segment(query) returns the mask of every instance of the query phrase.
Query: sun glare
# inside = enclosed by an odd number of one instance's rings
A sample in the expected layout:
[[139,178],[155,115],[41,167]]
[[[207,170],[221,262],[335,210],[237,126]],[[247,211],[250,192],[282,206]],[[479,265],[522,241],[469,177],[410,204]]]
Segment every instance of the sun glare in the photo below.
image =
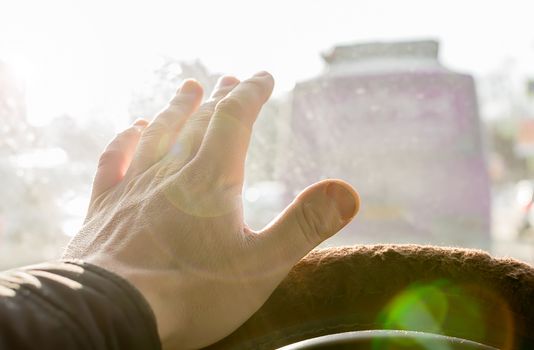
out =
[[15,79],[15,83],[21,84],[25,84],[29,77],[30,77],[34,74],[33,69],[33,65],[26,57],[20,56],[14,58],[7,62],[9,69],[13,75]]
[[[44,16],[39,15],[48,10],[47,4],[31,3],[32,11],[27,10],[29,6],[22,1],[10,3],[9,8],[10,16],[0,16],[0,30],[8,35],[0,35],[0,49],[2,53],[1,60],[7,63],[19,84],[24,86],[27,111],[26,117],[31,124],[38,125],[46,124],[53,118],[67,114],[75,116],[87,107],[91,90],[97,88],[92,84],[84,83],[85,78],[94,74],[99,68],[88,65],[82,72],[78,65],[85,63],[79,58],[84,56],[80,47],[87,41],[75,27],[84,23],[72,23],[77,20],[73,13],[66,16],[62,13],[56,13],[52,11],[50,15]],[[65,11],[70,10],[68,4],[61,4]]]

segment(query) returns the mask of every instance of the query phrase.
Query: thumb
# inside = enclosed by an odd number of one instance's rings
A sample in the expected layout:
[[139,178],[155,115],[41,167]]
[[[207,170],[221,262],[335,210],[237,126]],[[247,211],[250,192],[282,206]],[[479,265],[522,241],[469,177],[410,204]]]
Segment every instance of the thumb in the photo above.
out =
[[324,180],[308,187],[296,197],[290,205],[260,233],[262,243],[262,253],[268,255],[263,257],[265,263],[285,261],[290,264],[290,268],[316,246],[336,233],[349,223],[359,210],[359,196],[352,186],[341,180]]

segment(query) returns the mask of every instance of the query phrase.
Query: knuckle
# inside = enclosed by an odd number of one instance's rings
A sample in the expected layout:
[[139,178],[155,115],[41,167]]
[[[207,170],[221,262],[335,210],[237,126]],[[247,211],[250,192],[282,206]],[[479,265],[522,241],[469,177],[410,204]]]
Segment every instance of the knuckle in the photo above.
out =
[[187,190],[191,192],[191,193],[200,194],[207,192],[208,188],[206,185],[205,177],[201,173],[196,171],[191,167],[187,167],[180,172],[178,184],[187,184]]
[[176,119],[176,113],[168,107],[165,109],[157,114],[153,121],[149,124],[148,128],[149,128],[160,125],[161,126],[167,126],[171,124],[170,122],[174,119]]
[[198,114],[209,114],[213,113],[217,104],[220,100],[221,99],[217,100],[211,100],[206,102],[202,104],[197,113]]
[[196,125],[200,124],[201,125],[205,125],[210,122],[209,121],[215,109],[216,105],[216,101],[211,101],[203,104],[199,109],[188,121],[186,125],[192,123]]
[[204,130],[207,126],[208,125],[211,118],[211,114],[205,113],[200,113],[200,114],[196,116],[192,119],[190,123],[191,127],[197,130]]
[[323,227],[321,220],[321,215],[313,206],[306,203],[302,203],[304,204],[298,206],[296,210],[296,221],[301,233],[304,237],[307,242],[314,246],[318,244],[324,240]]
[[217,105],[215,112],[225,114],[232,116],[237,116],[246,115],[249,109],[247,106],[247,102],[242,98],[235,96],[228,96],[220,101]]
[[175,118],[182,115],[191,113],[196,105],[194,101],[189,98],[179,95],[171,99],[166,108],[163,110],[158,118],[163,118],[167,119],[171,118]]
[[161,137],[161,135],[167,133],[169,130],[168,126],[161,120],[155,120],[145,131],[143,136],[147,138]]
[[185,124],[182,132],[178,135],[178,139],[184,140],[189,143],[193,142],[198,143],[198,147],[200,144],[211,119],[211,115],[199,115],[189,121]]
[[208,194],[222,196],[233,193],[240,190],[240,184],[228,177],[223,175],[223,173],[218,170],[218,164],[215,162],[211,162],[207,164],[201,163],[197,160],[192,160],[188,167],[184,168],[180,174],[180,176],[186,183],[191,184],[190,189],[194,192],[200,194]]
[[220,87],[212,93],[212,98],[215,100],[220,100],[233,90],[234,86],[230,86],[226,87]]
[[166,200],[171,202],[175,207],[188,213],[194,215],[199,215],[211,217],[227,214],[238,209],[241,202],[241,196],[235,191],[236,187],[230,187],[223,181],[219,178],[215,179],[206,176],[205,167],[198,167],[190,163],[169,177],[160,186],[161,192],[165,194]]
[[186,101],[171,101],[167,107],[162,111],[158,114],[154,120],[148,127],[149,128],[156,125],[160,125],[165,128],[173,128],[183,120],[189,116],[193,111],[193,106],[189,103],[184,102]]
[[182,108],[186,108],[192,104],[192,102],[191,98],[182,94],[177,94],[170,100],[168,104],[168,108],[176,108],[174,107]]

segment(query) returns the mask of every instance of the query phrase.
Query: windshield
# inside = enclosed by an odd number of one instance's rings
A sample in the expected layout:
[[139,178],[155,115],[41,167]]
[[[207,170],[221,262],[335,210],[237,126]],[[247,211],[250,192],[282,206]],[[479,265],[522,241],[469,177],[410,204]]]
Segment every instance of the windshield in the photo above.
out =
[[207,97],[222,73],[244,78],[260,70],[267,70],[276,78],[275,90],[256,123],[247,162],[243,199],[246,222],[255,230],[267,225],[305,186],[325,178],[341,178],[353,184],[361,194],[362,207],[356,220],[322,246],[383,243],[411,243],[478,248],[534,264],[534,35],[530,29],[534,5],[527,1],[451,1],[438,3],[419,0],[401,1],[273,1],[262,3],[236,0],[175,2],[159,1],[16,1],[0,4],[0,179],[0,264],[3,268],[54,258],[82,225],[89,198],[93,173],[100,153],[112,136],[138,118],[150,118],[162,107],[185,78],[196,78],[205,88]]

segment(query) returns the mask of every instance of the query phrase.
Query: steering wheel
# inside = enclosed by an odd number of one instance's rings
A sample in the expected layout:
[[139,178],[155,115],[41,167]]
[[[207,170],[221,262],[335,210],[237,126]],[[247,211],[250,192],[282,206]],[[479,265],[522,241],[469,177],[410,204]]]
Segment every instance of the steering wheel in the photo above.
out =
[[347,332],[323,336],[301,341],[278,349],[279,350],[376,350],[431,350],[435,349],[452,350],[496,350],[498,349],[472,341],[454,337],[422,332],[390,330],[372,330],[370,331],[359,331]]
[[512,259],[497,259],[479,250],[413,245],[375,245],[331,248],[314,251],[299,262],[262,307],[239,328],[223,339],[207,348],[214,350],[242,350],[249,349],[270,350],[294,344],[287,349],[343,349],[346,344],[346,349],[430,349],[443,350],[466,349],[485,349],[526,350],[534,349],[534,267]]

